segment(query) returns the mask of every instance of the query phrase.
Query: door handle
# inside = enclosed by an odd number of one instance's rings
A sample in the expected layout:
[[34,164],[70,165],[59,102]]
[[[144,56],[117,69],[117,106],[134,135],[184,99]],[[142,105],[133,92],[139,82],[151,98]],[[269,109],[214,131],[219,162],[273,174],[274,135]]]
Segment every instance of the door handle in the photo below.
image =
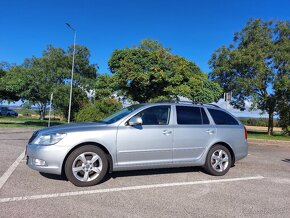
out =
[[165,130],[163,132],[164,135],[170,135],[172,132],[173,131]]
[[210,130],[210,129],[205,131],[209,134],[213,134],[214,132],[214,130]]

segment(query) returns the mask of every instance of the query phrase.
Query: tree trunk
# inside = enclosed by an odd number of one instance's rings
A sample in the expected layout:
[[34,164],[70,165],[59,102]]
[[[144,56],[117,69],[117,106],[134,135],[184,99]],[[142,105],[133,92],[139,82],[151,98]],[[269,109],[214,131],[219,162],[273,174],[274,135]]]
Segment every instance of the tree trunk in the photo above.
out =
[[46,111],[46,104],[44,103],[40,103],[39,110],[39,112],[40,120],[44,120],[45,119]]
[[267,130],[268,135],[272,135],[273,133],[273,121],[274,111],[269,111],[268,114],[269,112],[268,127],[268,132]]

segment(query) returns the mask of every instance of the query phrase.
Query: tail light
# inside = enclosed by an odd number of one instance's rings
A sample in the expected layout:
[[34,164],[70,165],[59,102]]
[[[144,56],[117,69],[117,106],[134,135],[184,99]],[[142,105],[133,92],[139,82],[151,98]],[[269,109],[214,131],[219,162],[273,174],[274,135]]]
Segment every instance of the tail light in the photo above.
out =
[[247,130],[245,126],[244,127],[244,134],[246,141],[247,139]]

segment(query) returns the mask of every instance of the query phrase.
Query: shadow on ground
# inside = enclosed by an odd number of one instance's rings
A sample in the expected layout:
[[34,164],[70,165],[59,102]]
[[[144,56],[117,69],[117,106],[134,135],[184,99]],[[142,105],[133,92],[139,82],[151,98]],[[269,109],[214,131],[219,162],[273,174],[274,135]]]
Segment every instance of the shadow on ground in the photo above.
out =
[[290,159],[285,159],[281,161],[284,161],[282,162],[290,163]]
[[[183,167],[181,168],[172,168],[158,169],[142,170],[124,171],[108,173],[105,177],[99,184],[103,183],[111,179],[115,179],[119,177],[132,177],[148,175],[153,175],[172,174],[182,173],[193,172],[199,172],[204,170],[200,167]],[[57,175],[44,173],[40,172],[41,175],[49,179],[55,180],[59,180],[68,181],[65,175]]]

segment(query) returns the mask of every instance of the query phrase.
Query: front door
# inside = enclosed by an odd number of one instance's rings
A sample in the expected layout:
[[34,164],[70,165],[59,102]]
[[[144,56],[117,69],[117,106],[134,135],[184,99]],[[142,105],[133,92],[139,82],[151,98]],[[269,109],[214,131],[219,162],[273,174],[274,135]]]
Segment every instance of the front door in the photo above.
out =
[[173,128],[170,122],[171,112],[171,106],[167,105],[162,105],[160,106],[154,106],[147,108],[135,115],[142,118],[142,125],[138,125],[132,126],[128,125],[128,122],[118,127],[117,140],[117,160],[119,166],[142,165],[152,165],[166,163],[172,163]]

